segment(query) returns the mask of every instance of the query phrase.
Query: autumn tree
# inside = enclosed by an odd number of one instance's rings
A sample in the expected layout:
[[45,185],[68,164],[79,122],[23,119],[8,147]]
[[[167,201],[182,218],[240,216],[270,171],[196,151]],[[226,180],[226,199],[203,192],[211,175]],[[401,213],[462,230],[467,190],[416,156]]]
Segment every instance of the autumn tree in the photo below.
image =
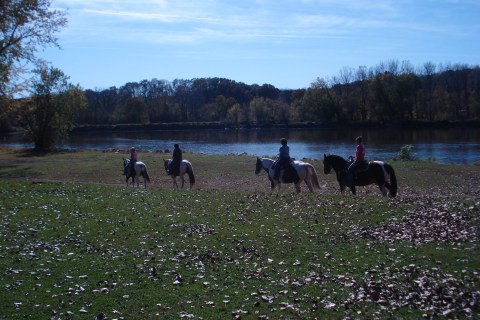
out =
[[80,87],[75,86],[68,82],[69,78],[60,70],[52,67],[48,69],[39,69],[34,72],[37,76],[33,83],[33,93],[30,99],[25,100],[20,116],[20,123],[26,131],[27,135],[33,142],[37,151],[48,151],[64,140],[75,125],[75,119],[79,111],[84,108],[86,99]]
[[38,67],[42,65],[43,61],[35,56],[38,49],[50,46],[55,46],[59,47],[55,35],[60,29],[66,25],[67,21],[65,17],[65,12],[54,10],[50,10],[51,0],[2,0],[0,3],[0,94],[5,95],[15,94],[25,89],[24,83],[21,78],[28,69],[28,64]]

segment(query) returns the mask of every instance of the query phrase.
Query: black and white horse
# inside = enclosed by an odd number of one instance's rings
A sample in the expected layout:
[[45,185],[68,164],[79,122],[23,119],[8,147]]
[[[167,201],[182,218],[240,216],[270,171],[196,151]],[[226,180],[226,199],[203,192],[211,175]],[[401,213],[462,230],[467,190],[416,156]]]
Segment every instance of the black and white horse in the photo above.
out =
[[134,167],[134,171],[131,170],[130,165],[130,159],[123,158],[124,172],[125,177],[126,175],[126,183],[128,187],[129,182],[128,182],[131,177],[132,179],[132,185],[135,185],[135,179],[137,183],[137,187],[139,187],[139,178],[141,175],[144,179],[143,184],[144,182],[144,186],[146,189],[147,185],[146,182],[150,182],[150,179],[148,174],[146,165],[142,162],[139,161],[135,162]]
[[315,168],[311,164],[300,161],[294,161],[289,164],[286,169],[282,169],[280,175],[279,184],[273,179],[274,175],[274,170],[273,165],[275,161],[273,159],[257,157],[255,173],[257,176],[263,168],[268,174],[268,176],[271,183],[271,191],[278,185],[278,189],[280,192],[280,183],[294,183],[297,193],[301,193],[300,184],[303,180],[307,184],[309,191],[313,193],[314,189],[320,189],[317,174]]
[[[366,170],[354,174],[353,181],[354,186],[349,186],[353,194],[356,194],[355,186],[364,186],[376,183],[384,196],[388,194],[392,197],[395,197],[397,193],[397,182],[395,172],[392,166],[382,161],[370,161]],[[341,192],[344,192],[346,185],[345,181],[349,162],[340,156],[336,155],[328,155],[324,154],[324,173],[329,174],[332,169],[336,172],[337,180],[339,183]]]
[[[179,172],[177,173],[171,173],[169,174],[173,181],[174,187],[177,191],[178,189],[178,185],[176,179],[177,176],[179,176],[182,182],[181,187],[183,189],[185,181],[184,177],[185,173],[187,173],[189,177],[190,185],[190,189],[193,189],[192,188],[195,183],[195,178],[192,164],[187,160],[182,160],[179,167]],[[165,160],[164,158],[164,167],[168,174],[168,167],[172,160],[170,159]]]

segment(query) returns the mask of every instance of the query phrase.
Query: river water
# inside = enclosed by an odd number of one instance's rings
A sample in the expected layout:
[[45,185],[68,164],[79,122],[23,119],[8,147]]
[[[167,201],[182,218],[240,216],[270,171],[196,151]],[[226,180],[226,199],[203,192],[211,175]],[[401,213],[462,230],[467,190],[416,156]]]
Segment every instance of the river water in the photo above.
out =
[[[287,138],[290,149],[291,156],[298,159],[306,158],[317,159],[322,159],[324,154],[337,154],[344,157],[354,154],[355,144],[355,138],[359,135],[363,135],[367,159],[388,161],[394,157],[404,145],[412,145],[415,158],[421,160],[432,160],[439,163],[456,164],[480,164],[480,128],[465,128],[457,127],[442,129],[403,129],[395,128],[387,129],[278,129],[246,129],[157,131],[147,132],[117,132],[83,133],[72,134],[68,140],[59,147],[66,149],[85,149],[104,150],[110,148],[128,148],[132,146],[144,151],[158,151],[173,150],[174,143],[179,143],[182,149],[187,152],[223,155],[224,154],[240,154],[244,153],[254,156],[267,156],[274,157],[278,152],[281,137]],[[22,135],[0,135],[0,145],[16,147],[32,147],[33,145],[23,141]]]

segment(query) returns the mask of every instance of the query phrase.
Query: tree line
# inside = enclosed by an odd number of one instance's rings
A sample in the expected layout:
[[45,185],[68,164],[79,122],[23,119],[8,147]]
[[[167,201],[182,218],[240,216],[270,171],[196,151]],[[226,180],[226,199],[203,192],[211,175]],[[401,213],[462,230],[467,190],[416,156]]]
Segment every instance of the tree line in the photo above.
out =
[[480,119],[480,67],[461,64],[436,65],[431,62],[424,63],[421,67],[416,69],[407,61],[400,62],[393,60],[372,67],[344,68],[335,76],[328,79],[318,78],[306,89],[279,89],[269,84],[251,85],[223,78],[202,78],[170,81],[154,79],[128,83],[118,88],[114,87],[102,90],[85,90],[86,107],[77,119],[77,124],[90,125],[201,122],[221,122],[234,125],[285,124],[304,122],[312,122],[324,124],[338,124],[362,122],[375,122],[384,123],[414,121],[459,121]]

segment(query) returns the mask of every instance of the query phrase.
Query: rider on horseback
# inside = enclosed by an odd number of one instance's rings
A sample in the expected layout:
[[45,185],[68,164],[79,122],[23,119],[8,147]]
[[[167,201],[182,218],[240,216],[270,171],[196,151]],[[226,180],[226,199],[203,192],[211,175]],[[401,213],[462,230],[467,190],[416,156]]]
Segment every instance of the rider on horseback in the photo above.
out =
[[171,174],[178,175],[180,170],[180,166],[182,161],[182,152],[178,144],[175,144],[171,162],[170,163],[167,170],[167,174],[169,175]]
[[131,175],[135,175],[135,164],[137,161],[137,153],[135,149],[135,147],[132,147],[130,151],[130,159],[129,168]]
[[280,141],[282,146],[279,148],[279,152],[278,159],[274,165],[274,180],[279,181],[280,174],[281,170],[291,162],[289,151],[289,147],[287,144],[287,139],[283,137]]
[[366,163],[365,158],[365,150],[364,146],[362,142],[363,140],[362,136],[358,136],[356,139],[357,144],[356,149],[355,158],[353,162],[348,166],[346,178],[346,185],[351,187],[354,183],[353,179],[354,173],[360,169],[360,168],[364,167]]

